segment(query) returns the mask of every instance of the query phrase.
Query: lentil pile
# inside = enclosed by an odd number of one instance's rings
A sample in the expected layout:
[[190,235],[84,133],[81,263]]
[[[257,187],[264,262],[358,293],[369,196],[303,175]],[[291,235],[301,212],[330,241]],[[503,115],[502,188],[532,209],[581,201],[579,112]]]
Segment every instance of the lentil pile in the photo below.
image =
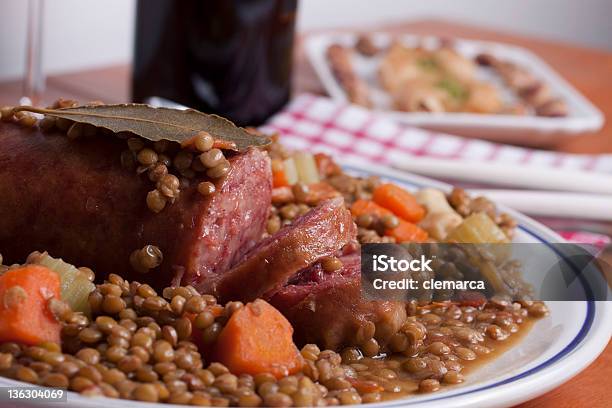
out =
[[[111,274],[106,282],[98,285],[89,296],[89,304],[92,314],[91,319],[81,313],[73,312],[67,304],[54,298],[49,299],[48,308],[62,325],[62,343],[45,342],[36,346],[27,346],[14,342],[0,343],[0,375],[35,384],[69,389],[88,396],[103,396],[144,401],[207,406],[310,406],[358,403],[363,399],[349,380],[354,373],[347,367],[341,365],[341,357],[333,351],[320,351],[316,345],[305,345],[301,353],[305,361],[303,372],[278,379],[270,374],[234,376],[223,364],[212,362],[207,365],[191,338],[198,330],[203,347],[213,344],[227,321],[233,313],[245,306],[240,302],[230,302],[222,307],[212,295],[201,295],[192,287],[168,287],[160,295],[148,285],[135,282],[127,282],[117,275]],[[3,267],[4,272],[12,267]]]
[[[210,134],[205,131],[198,132],[190,139],[182,143],[165,140],[161,140],[153,142],[129,132],[114,133],[106,129],[51,116],[46,116],[39,120],[33,114],[21,111],[14,112],[13,107],[7,106],[0,109],[0,116],[2,120],[15,122],[24,127],[31,128],[37,125],[45,132],[57,130],[64,133],[71,140],[99,135],[112,136],[125,140],[126,148],[119,157],[122,167],[139,175],[145,174],[155,187],[146,196],[147,207],[154,213],[159,213],[168,205],[173,203],[178,199],[181,190],[197,182],[198,190],[204,197],[214,193],[216,189],[214,181],[223,177],[229,172],[231,166],[222,150],[223,144],[218,145]],[[80,106],[77,101],[60,99],[47,108],[60,109]],[[102,102],[92,102],[87,105],[98,105]]]
[[[328,350],[321,351],[314,343],[304,346],[300,352],[304,362],[302,372],[277,379],[272,374],[234,375],[221,363],[205,361],[192,339],[194,332],[200,332],[201,346],[213,344],[229,318],[244,306],[240,301],[220,305],[212,295],[201,295],[192,287],[168,287],[160,295],[148,285],[124,280],[118,275],[112,274],[89,295],[90,317],[72,311],[67,304],[54,298],[49,299],[48,308],[62,325],[62,344],[47,342],[32,347],[13,342],[0,343],[0,375],[35,384],[69,389],[87,396],[101,396],[155,402],[209,406],[318,406],[369,403],[417,392],[433,392],[445,385],[459,384],[464,380],[463,370],[492,351],[520,329],[529,318],[545,316],[549,312],[542,302],[520,302],[492,301],[480,307],[462,306],[450,303],[435,303],[421,308],[411,304],[412,314],[390,341],[388,353],[374,358],[375,353],[352,347],[338,353]],[[2,266],[3,271],[20,266]]]

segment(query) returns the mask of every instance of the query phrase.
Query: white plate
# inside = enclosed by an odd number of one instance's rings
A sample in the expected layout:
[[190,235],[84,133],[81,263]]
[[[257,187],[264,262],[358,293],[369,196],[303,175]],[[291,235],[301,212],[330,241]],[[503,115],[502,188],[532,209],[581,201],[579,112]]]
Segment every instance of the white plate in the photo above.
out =
[[[538,321],[528,335],[512,348],[497,359],[468,375],[465,382],[459,386],[448,387],[437,393],[367,405],[373,407],[396,407],[400,406],[433,407],[445,406],[482,408],[509,406],[534,398],[550,390],[571,378],[583,369],[598,356],[609,341],[612,330],[612,309],[610,304],[603,302],[547,302],[552,312],[549,316]],[[370,167],[365,172],[358,164],[346,163],[345,167],[347,171],[364,175],[377,175],[412,189],[427,187],[434,187],[447,190],[449,186],[430,179],[380,167]],[[546,227],[527,217],[509,209],[499,206],[502,210],[510,213],[520,224],[515,242],[563,242],[562,238]],[[150,408],[152,404],[104,398],[87,398],[73,392],[69,392],[67,405],[62,403],[62,407],[83,408],[112,408],[116,407],[137,408]],[[29,386],[29,384],[0,377],[0,386]],[[176,405],[159,404],[160,407],[180,407]]]
[[[490,140],[535,145],[542,145],[556,141],[550,134],[567,136],[589,131],[598,131],[603,125],[605,119],[599,110],[541,59],[524,48],[498,43],[459,39],[453,39],[456,49],[462,54],[471,59],[481,52],[488,52],[501,59],[514,62],[527,68],[551,87],[553,94],[566,100],[569,110],[569,116],[561,118],[552,118],[533,116],[500,115],[464,113],[440,113],[402,112],[392,110],[390,99],[387,93],[381,89],[376,78],[379,57],[365,57],[355,53],[353,60],[355,69],[359,77],[364,78],[372,90],[372,98],[376,110],[394,119],[406,124],[446,132],[478,137]],[[347,102],[346,94],[334,76],[326,57],[326,49],[334,43],[350,46],[355,44],[357,33],[327,33],[306,37],[305,50],[310,61],[331,98]],[[436,45],[438,38],[409,35],[393,36],[386,33],[372,33],[372,39],[378,46],[386,46],[395,38],[409,46],[420,44],[427,46]],[[478,75],[484,79],[498,83],[501,89],[507,89],[496,76],[492,75],[487,70],[479,69]],[[515,98],[510,91],[502,93],[507,100]]]

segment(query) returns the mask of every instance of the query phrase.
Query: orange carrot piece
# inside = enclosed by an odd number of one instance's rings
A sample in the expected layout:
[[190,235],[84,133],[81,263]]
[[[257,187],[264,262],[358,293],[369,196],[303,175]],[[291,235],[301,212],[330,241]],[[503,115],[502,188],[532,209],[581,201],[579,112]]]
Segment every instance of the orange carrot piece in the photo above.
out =
[[425,209],[417,202],[415,197],[411,193],[400,187],[394,184],[388,183],[378,186],[373,193],[373,201],[379,205],[389,210],[399,217],[407,221],[414,223],[418,222],[425,217]]
[[423,242],[427,240],[428,236],[427,232],[418,226],[402,219],[398,217],[399,225],[395,228],[386,230],[384,235],[390,236],[395,238],[397,243],[404,242]]
[[264,300],[258,299],[235,312],[222,330],[217,340],[214,356],[217,360],[225,365],[232,373],[256,375],[262,373],[269,373],[278,378],[301,371],[303,360],[300,353],[292,339],[293,329],[291,325],[279,311]]
[[[422,242],[428,239],[428,235],[427,232],[411,222],[409,222],[398,216],[399,225],[395,228],[386,230],[384,234],[395,238],[397,242]],[[370,200],[361,200],[361,199],[354,202],[350,209],[353,216],[356,217],[363,214],[372,214],[380,217],[393,214],[389,209],[385,208]]]
[[350,210],[353,216],[357,217],[363,214],[372,214],[381,217],[385,215],[391,215],[392,213],[391,211],[379,205],[372,201],[360,199],[355,201],[352,205]]
[[273,187],[282,187],[290,185],[285,172],[283,162],[279,160],[272,160],[272,165]]
[[46,341],[60,343],[61,326],[47,306],[50,298],[60,299],[60,279],[58,274],[45,267],[37,265],[29,265],[10,270],[0,276],[0,342],[12,341],[30,345],[36,345]]

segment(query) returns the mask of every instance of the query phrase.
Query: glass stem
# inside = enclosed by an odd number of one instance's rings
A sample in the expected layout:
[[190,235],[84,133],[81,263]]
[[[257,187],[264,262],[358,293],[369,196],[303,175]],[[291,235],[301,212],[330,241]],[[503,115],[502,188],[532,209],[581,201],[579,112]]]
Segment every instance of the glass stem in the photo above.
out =
[[24,96],[30,99],[31,104],[35,104],[39,103],[45,88],[45,78],[42,67],[42,45],[44,0],[28,0],[28,26],[26,50],[26,72],[24,80]]

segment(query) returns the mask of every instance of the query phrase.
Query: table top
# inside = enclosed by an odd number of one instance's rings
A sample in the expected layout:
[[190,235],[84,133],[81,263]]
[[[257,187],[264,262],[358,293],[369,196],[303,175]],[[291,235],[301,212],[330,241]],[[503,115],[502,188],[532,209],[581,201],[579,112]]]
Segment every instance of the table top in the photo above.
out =
[[[392,32],[467,38],[503,42],[527,48],[539,55],[597,106],[608,120],[599,132],[586,134],[570,139],[561,138],[553,150],[578,153],[612,153],[612,82],[608,80],[612,69],[612,53],[600,50],[592,49],[540,39],[529,38],[522,36],[441,21],[419,21],[409,23],[380,26],[373,29]],[[130,67],[123,65],[47,77],[47,85],[43,100],[52,101],[60,97],[86,101],[101,100],[108,103],[129,101]],[[609,407],[612,400],[612,390],[609,380],[612,376],[612,343],[609,343],[602,355],[586,369],[567,383],[540,397],[520,405],[521,408],[568,407],[584,406],[595,407]],[[301,47],[301,39],[297,42],[294,82],[294,92],[324,93],[323,88],[306,59]],[[22,94],[20,81],[0,82],[0,104],[14,104]]]

